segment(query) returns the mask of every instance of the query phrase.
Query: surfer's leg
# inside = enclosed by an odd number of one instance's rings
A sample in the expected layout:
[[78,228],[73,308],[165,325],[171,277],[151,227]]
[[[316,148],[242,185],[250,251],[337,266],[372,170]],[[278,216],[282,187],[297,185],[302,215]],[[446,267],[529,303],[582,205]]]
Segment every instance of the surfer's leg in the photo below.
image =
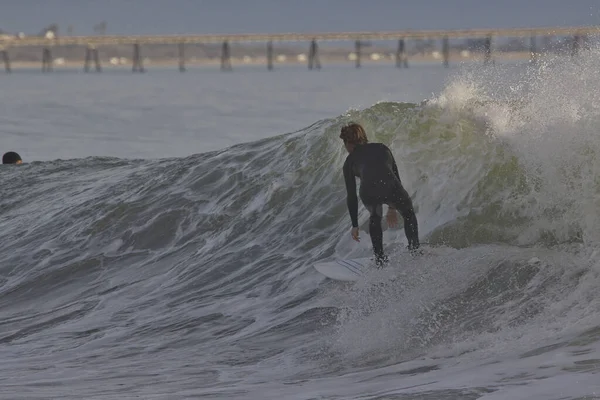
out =
[[371,239],[375,256],[376,264],[381,267],[387,260],[383,250],[383,233],[381,224],[382,218],[382,204],[370,204],[365,206],[370,213],[369,228],[369,232]]
[[394,191],[393,199],[391,203],[400,213],[403,217],[405,234],[408,241],[408,250],[416,250],[420,246],[418,234],[418,223],[411,199],[407,191],[400,185]]

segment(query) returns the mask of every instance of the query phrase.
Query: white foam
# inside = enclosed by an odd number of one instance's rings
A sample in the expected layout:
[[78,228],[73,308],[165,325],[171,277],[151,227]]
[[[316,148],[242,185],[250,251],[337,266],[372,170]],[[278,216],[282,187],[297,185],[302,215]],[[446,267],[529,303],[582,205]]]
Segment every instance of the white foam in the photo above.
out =
[[[530,187],[535,188],[527,197],[532,216],[537,217],[537,231],[550,230],[561,240],[567,240],[574,229],[581,229],[584,242],[590,245],[600,245],[600,231],[597,227],[600,222],[600,187],[596,179],[600,172],[600,138],[597,127],[600,120],[600,80],[599,76],[600,50],[595,49],[584,53],[576,60],[561,57],[553,58],[549,57],[536,67],[527,68],[524,73],[510,74],[498,67],[491,69],[479,69],[478,73],[462,72],[433,103],[448,109],[467,108],[476,116],[485,120],[488,128],[487,133],[508,143],[526,172]],[[523,233],[522,241],[531,243],[537,239],[533,231]]]

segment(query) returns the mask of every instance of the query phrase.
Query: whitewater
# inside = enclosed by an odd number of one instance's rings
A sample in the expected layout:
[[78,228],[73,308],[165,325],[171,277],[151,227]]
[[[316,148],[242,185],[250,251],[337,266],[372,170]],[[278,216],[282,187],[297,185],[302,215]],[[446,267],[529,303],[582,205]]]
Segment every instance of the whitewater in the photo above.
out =
[[[74,72],[51,76],[29,72],[6,77],[0,122],[3,151],[19,150],[26,164],[0,168],[0,398],[7,399],[592,399],[600,398],[600,134],[600,50],[592,49],[575,58],[551,55],[535,64],[456,65],[448,71],[437,65],[414,66],[405,71],[378,65],[356,70],[338,65],[315,73],[293,68],[272,73],[252,69],[226,74],[211,70],[194,71],[184,76],[171,71],[152,71],[142,77],[118,72],[94,76]],[[371,251],[367,233],[359,244],[352,241],[341,167],[347,154],[339,138],[340,127],[352,121],[363,124],[371,141],[388,144],[397,160],[401,178],[415,205],[424,255],[408,254],[403,229],[384,231],[384,244],[393,261],[386,270],[374,270],[358,283],[330,281],[311,267],[317,260],[369,256]],[[358,222],[365,223],[369,217],[361,204]]]

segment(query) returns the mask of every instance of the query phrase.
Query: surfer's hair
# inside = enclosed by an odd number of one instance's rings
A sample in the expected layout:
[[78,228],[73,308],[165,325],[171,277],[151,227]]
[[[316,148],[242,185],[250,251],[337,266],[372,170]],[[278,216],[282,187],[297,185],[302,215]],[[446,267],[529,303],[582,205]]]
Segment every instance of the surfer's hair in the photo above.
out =
[[346,143],[354,145],[363,144],[369,143],[364,129],[360,124],[356,123],[352,123],[341,128],[340,138]]

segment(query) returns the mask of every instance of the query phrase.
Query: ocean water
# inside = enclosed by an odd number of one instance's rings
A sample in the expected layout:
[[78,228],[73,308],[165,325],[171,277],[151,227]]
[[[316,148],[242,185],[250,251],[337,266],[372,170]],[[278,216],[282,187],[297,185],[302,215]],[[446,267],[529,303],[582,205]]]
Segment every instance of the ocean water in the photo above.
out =
[[234,66],[234,72],[223,73],[217,67],[193,68],[182,74],[175,67],[154,67],[148,64],[145,74],[132,74],[129,69],[107,70],[100,74],[84,72],[80,70],[57,70],[49,75],[33,70],[17,70],[0,81],[2,92],[0,103],[4,111],[0,116],[2,131],[2,148],[15,148],[27,160],[46,161],[96,156],[126,158],[155,158],[182,157],[225,148],[233,145],[302,130],[318,121],[338,116],[351,109],[365,109],[380,101],[390,100],[404,102],[426,99],[441,88],[447,72],[436,63],[399,71],[391,65],[367,65],[360,71],[350,65],[324,65],[322,70],[312,71],[300,66],[285,66],[269,72],[264,66]]
[[[22,166],[0,166],[0,399],[578,399],[600,399],[600,134],[600,51],[593,49],[577,58],[550,58],[538,64],[422,65],[399,71],[391,66],[325,66],[320,72],[291,67],[269,72],[260,68],[236,68],[232,74],[208,68],[186,72],[152,69],[143,76],[120,70],[101,74],[17,72],[0,78],[0,132],[2,151],[17,150],[26,161]],[[340,127],[351,120],[363,123],[371,140],[385,143],[393,150],[403,182],[415,204],[425,254],[416,257],[406,253],[403,229],[384,231],[384,243],[393,260],[388,269],[371,271],[362,282],[334,282],[319,274],[311,264],[325,258],[370,256],[370,241],[365,231],[359,244],[352,242],[341,168],[346,155],[338,137]],[[359,219],[362,224],[369,218],[361,205]]]

